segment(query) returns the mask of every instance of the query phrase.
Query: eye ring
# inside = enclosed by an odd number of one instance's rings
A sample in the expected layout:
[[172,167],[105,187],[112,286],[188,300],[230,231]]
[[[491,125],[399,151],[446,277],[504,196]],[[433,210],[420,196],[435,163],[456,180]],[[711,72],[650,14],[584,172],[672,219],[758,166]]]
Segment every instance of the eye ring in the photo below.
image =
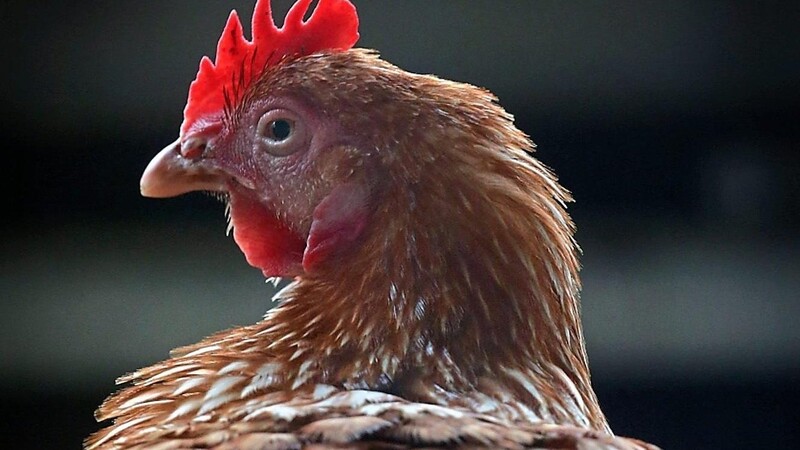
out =
[[257,124],[256,129],[255,144],[257,148],[274,156],[287,156],[296,152],[302,149],[307,141],[306,137],[306,129],[298,115],[287,109],[280,108],[268,111],[261,116]]

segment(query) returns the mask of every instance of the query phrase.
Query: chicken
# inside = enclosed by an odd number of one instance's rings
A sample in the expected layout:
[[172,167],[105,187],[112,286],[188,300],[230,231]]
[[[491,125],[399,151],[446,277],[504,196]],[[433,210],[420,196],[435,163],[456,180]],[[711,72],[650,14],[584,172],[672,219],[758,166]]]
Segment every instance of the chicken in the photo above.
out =
[[592,389],[579,314],[579,265],[572,221],[564,208],[570,197],[547,168],[529,154],[535,147],[491,93],[473,86],[406,72],[380,59],[374,50],[356,49],[358,17],[348,0],[320,0],[308,21],[302,21],[312,0],[299,0],[288,13],[282,30],[275,27],[268,0],[258,0],[253,18],[252,42],[246,40],[234,10],[219,41],[215,63],[204,57],[191,88],[178,140],[164,148],[147,167],[140,184],[143,196],[169,197],[193,191],[211,191],[226,201],[233,237],[249,262],[267,277],[293,277],[293,282],[275,296],[281,303],[256,324],[222,332],[194,345],[173,351],[172,358],[119,379],[129,385],[105,401],[95,417],[114,422],[85,441],[86,449],[177,448],[247,449],[464,447],[474,448],[656,448],[642,442],[613,436]]

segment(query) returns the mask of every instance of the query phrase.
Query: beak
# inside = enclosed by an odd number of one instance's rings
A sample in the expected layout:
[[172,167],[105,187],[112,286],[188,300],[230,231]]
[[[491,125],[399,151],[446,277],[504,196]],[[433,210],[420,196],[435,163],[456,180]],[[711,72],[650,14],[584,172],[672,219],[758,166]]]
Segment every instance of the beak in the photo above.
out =
[[146,197],[159,198],[172,197],[194,191],[223,191],[226,187],[226,177],[204,163],[205,159],[181,150],[181,138],[162,149],[149,163],[142,176],[140,183],[141,194]]

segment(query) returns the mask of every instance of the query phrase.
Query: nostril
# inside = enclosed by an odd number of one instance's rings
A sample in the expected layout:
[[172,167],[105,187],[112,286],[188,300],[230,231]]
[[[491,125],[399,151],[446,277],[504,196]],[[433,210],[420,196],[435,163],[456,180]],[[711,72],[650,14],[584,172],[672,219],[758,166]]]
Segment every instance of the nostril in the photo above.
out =
[[182,156],[187,159],[197,159],[203,156],[203,154],[205,151],[207,142],[205,139],[198,137],[190,137],[181,143],[180,151]]

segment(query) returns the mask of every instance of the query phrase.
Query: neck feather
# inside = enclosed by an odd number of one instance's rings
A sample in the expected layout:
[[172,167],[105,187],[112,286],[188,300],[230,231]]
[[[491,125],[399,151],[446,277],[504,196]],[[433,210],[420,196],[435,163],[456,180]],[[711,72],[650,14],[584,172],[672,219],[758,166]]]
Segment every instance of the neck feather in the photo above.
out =
[[396,160],[395,171],[385,174],[389,182],[372,217],[371,230],[356,251],[317,274],[299,280],[283,295],[284,303],[268,316],[270,347],[293,375],[294,384],[320,382],[354,388],[381,389],[423,401],[442,402],[473,391],[485,401],[518,402],[519,417],[535,420],[558,420],[601,429],[608,429],[591,386],[580,321],[578,263],[572,223],[564,208],[569,194],[558,185],[550,171],[523,151],[532,144],[518,131],[499,146],[472,136],[448,141],[447,149],[422,168]]

